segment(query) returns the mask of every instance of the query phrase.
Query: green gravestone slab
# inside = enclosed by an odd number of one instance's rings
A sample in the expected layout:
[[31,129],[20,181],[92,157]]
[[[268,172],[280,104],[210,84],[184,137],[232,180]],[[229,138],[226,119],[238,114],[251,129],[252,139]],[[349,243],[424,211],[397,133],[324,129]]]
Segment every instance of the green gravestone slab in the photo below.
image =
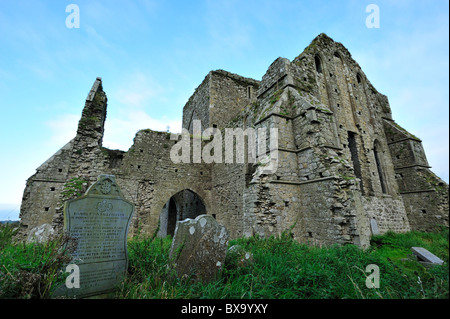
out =
[[64,224],[68,235],[77,241],[77,247],[72,256],[72,264],[76,264],[79,268],[79,287],[68,288],[67,285],[58,289],[56,295],[61,296],[81,298],[103,294],[113,291],[121,281],[126,272],[128,264],[127,247],[127,237],[129,225],[134,209],[133,204],[125,200],[117,184],[113,175],[100,175],[96,183],[91,186],[83,196],[66,202],[64,209]]

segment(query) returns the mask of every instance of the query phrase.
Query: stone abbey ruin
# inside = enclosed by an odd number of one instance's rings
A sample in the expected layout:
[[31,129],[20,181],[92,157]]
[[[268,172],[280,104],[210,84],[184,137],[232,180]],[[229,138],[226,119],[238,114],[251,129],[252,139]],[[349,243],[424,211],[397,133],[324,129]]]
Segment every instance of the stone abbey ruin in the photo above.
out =
[[160,236],[173,235],[176,222],[203,214],[211,215],[228,229],[231,238],[258,234],[265,237],[289,230],[297,241],[319,245],[352,243],[366,248],[374,232],[421,230],[428,231],[440,225],[448,226],[448,185],[431,171],[420,140],[393,121],[388,98],[374,88],[346,48],[322,33],[293,61],[279,57],[269,67],[261,81],[247,78],[221,70],[210,71],[183,108],[182,126],[192,133],[194,120],[199,120],[203,129],[211,127],[221,131],[227,128],[278,129],[278,167],[274,173],[260,174],[261,163],[174,163],[170,157],[170,150],[178,142],[170,138],[170,133],[145,129],[138,132],[129,151],[111,150],[101,146],[107,109],[107,98],[102,86],[102,80],[98,77],[87,97],[75,137],[38,168],[36,173],[27,180],[21,207],[21,236],[26,237],[32,229],[45,224],[51,225],[57,232],[63,229],[64,188],[68,180],[85,181],[84,190],[95,182],[100,174],[114,174],[127,200],[136,205],[129,234],[158,232]]

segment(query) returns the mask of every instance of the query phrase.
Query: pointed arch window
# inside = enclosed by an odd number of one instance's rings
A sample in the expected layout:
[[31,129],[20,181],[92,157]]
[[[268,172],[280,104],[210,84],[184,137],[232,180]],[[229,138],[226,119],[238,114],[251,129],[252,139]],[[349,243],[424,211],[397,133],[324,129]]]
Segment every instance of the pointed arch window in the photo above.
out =
[[314,58],[316,70],[318,73],[322,73],[322,63],[320,57],[317,55],[316,54]]

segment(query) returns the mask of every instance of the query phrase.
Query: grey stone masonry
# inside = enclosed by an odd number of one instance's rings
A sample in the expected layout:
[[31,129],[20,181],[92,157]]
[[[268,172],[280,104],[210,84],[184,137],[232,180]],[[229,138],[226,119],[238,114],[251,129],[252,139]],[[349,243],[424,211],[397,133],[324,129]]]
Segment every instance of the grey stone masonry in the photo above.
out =
[[[193,135],[194,123],[200,122],[202,131],[211,127],[217,135],[201,139],[192,135],[188,137],[189,163],[171,161],[171,151],[183,136],[172,138],[170,133],[143,129],[137,132],[132,146],[126,151],[106,149],[102,144],[107,108],[107,100],[101,78],[97,78],[88,94],[78,126],[76,137],[37,169],[36,173],[28,179],[23,195],[19,238],[26,239],[31,229],[48,223],[58,232],[62,231],[64,202],[71,199],[63,195],[69,181],[74,180],[82,184],[84,190],[94,183],[99,174],[114,174],[123,191],[124,197],[135,205],[135,213],[130,226],[130,237],[140,233],[173,236],[176,222],[206,214],[211,216],[227,228],[231,238],[258,235],[267,237],[289,231],[296,240],[314,245],[349,244],[368,247],[375,228],[371,227],[376,222],[380,234],[390,231],[405,232],[412,230],[430,231],[443,226],[448,228],[449,186],[432,172],[420,139],[394,121],[389,100],[372,85],[359,65],[345,46],[321,33],[292,61],[282,57],[276,58],[259,81],[222,70],[210,71],[183,107],[182,127]],[[194,161],[193,151],[219,141],[227,128],[266,132],[265,141],[262,136],[256,138],[256,145],[266,147],[256,162],[233,163]],[[243,151],[248,154],[248,138]]]

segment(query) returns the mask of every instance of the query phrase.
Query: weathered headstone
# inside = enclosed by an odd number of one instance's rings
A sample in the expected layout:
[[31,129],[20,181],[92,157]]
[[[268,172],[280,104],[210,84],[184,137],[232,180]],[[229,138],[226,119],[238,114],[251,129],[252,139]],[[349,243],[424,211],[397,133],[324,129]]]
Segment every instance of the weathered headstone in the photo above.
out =
[[376,220],[373,218],[370,219],[370,224],[372,235],[378,235],[380,234]]
[[30,232],[27,238],[27,243],[37,242],[38,243],[42,243],[46,242],[49,238],[51,236],[54,234],[54,230],[52,226],[48,224],[43,224],[33,228]]
[[233,264],[236,266],[240,267],[244,267],[252,264],[254,260],[253,254],[251,252],[247,251],[240,245],[236,244],[231,247],[227,250],[226,261],[229,265]]
[[444,261],[439,258],[424,248],[420,247],[411,247],[411,249],[413,253],[419,260],[419,261],[430,264],[435,264],[442,265]]
[[177,222],[176,228],[173,241],[170,252],[170,256],[174,259],[174,267],[176,272],[179,277],[189,277],[197,281],[207,282],[214,279],[218,271],[222,269],[225,261],[229,236],[227,229],[222,225],[218,224],[214,218],[210,215],[201,215],[193,219],[188,219]]
[[129,225],[134,209],[133,204],[125,200],[117,184],[113,175],[100,175],[96,183],[91,186],[83,196],[66,202],[64,209],[64,218],[65,228],[69,236],[77,240],[77,246],[72,255],[73,259],[71,263],[79,266],[79,288],[62,287],[56,292],[56,296],[62,296],[82,298],[103,294],[113,291],[126,273],[128,264],[127,247],[127,236]]

